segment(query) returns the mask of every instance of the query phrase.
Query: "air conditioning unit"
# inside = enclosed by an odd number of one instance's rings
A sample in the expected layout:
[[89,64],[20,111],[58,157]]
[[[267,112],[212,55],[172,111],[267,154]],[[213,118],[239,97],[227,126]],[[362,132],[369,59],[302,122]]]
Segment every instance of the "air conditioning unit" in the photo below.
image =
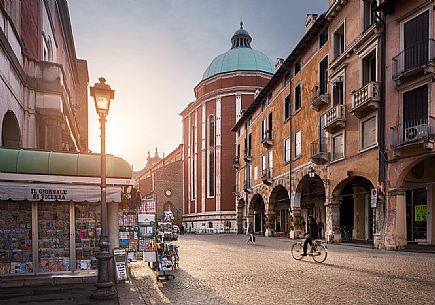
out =
[[418,140],[427,137],[428,133],[428,125],[426,124],[421,124],[416,126],[405,128],[405,134],[404,134],[406,143],[407,142],[410,141]]

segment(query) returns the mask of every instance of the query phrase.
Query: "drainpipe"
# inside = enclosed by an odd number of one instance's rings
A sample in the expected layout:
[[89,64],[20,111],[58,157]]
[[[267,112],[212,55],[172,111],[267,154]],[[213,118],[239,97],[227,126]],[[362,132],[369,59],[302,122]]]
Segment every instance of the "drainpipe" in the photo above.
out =
[[[385,152],[385,127],[386,101],[385,97],[386,85],[386,25],[384,19],[381,17],[380,12],[376,12],[376,17],[379,21],[380,25],[381,47],[381,60],[380,64],[381,68],[380,101],[379,106],[379,121],[378,125],[379,153],[379,175],[378,180],[382,184],[385,191],[386,185],[386,180],[387,160]],[[381,222],[381,245],[384,245],[385,240],[386,222],[386,206],[387,202],[385,193],[381,198],[381,203],[382,215],[380,215],[379,219]]]

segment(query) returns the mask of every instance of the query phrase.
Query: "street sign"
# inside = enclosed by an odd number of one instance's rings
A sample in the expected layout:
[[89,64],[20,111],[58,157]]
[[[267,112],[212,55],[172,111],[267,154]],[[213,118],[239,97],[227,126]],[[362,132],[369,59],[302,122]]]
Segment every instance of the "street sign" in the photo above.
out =
[[375,187],[374,189],[371,189],[371,208],[376,208],[377,201],[378,195],[378,191]]

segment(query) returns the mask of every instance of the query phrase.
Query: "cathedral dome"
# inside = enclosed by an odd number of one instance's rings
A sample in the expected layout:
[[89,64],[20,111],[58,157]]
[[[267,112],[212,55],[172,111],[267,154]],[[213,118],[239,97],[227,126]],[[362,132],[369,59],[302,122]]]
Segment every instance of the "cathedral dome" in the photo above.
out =
[[232,45],[230,50],[215,57],[204,73],[202,79],[204,80],[216,75],[223,73],[235,71],[259,71],[272,74],[274,73],[274,63],[262,52],[252,49],[250,45],[252,39],[248,32],[243,27],[243,22],[240,23],[240,28],[236,31],[231,39]]

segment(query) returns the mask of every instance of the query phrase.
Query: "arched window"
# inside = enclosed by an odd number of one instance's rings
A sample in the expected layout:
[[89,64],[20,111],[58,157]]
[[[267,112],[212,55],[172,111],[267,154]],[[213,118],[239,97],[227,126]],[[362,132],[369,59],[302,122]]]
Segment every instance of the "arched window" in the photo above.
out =
[[2,124],[2,130],[1,145],[5,147],[13,147],[17,148],[22,146],[21,139],[20,129],[19,126],[18,121],[13,111],[8,111],[4,116]]
[[215,119],[213,115],[210,115],[209,120],[209,137],[208,158],[208,192],[208,196],[212,198],[215,194],[215,156],[214,152],[215,140]]

